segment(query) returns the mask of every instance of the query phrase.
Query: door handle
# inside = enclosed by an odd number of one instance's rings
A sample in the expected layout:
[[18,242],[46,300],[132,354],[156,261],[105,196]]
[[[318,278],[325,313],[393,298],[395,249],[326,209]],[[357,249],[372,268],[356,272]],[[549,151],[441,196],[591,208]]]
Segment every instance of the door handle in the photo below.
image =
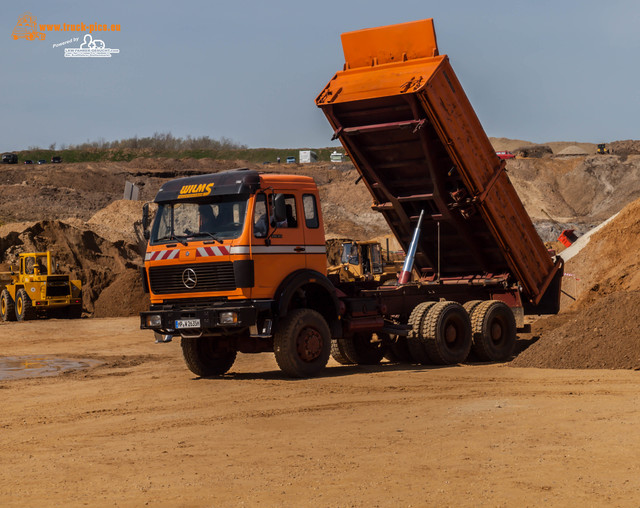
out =
[[296,252],[304,252],[305,250],[305,248],[303,247],[297,246],[299,247],[295,247],[294,250]]

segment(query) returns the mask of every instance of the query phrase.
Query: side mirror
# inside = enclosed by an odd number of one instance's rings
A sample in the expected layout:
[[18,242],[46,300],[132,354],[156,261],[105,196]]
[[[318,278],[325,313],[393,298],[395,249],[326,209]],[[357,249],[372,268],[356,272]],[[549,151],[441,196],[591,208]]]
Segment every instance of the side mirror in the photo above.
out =
[[150,233],[148,229],[149,227],[149,203],[147,202],[143,204],[142,215],[142,220],[143,236],[145,240],[149,240],[150,236]]
[[274,199],[274,218],[277,223],[279,223],[286,220],[286,215],[285,194],[277,194]]
[[144,203],[142,211],[142,227],[146,234],[147,227],[148,229],[149,215],[149,205],[148,203]]

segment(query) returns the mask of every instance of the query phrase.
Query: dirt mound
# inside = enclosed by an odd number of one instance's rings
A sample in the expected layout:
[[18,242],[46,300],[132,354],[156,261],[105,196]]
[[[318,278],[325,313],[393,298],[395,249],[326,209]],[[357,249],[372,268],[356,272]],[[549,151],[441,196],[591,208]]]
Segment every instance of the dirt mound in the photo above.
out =
[[588,244],[565,264],[564,292],[571,296],[562,298],[563,312],[557,316],[540,320],[534,324],[535,334],[541,338],[511,363],[516,366],[559,368],[640,368],[640,333],[637,328],[637,323],[640,318],[640,219],[640,199],[627,206],[612,220],[592,235]]
[[116,242],[122,240],[134,245],[138,245],[141,250],[145,248],[146,242],[143,235],[142,224],[142,211],[143,203],[139,201],[122,200],[118,200],[99,211],[87,221],[87,225],[95,232],[104,238],[112,242]]
[[609,144],[608,146],[611,151],[611,153],[622,156],[635,155],[640,155],[640,140],[623,140],[619,141],[615,141]]
[[640,199],[626,206],[616,217],[599,231],[592,235],[588,244],[566,263],[565,270],[575,281],[566,283],[568,292],[577,300],[573,307],[584,307],[605,296],[620,291],[631,291],[640,290],[640,219]]
[[528,146],[519,147],[515,149],[513,153],[520,157],[531,158],[539,158],[552,155],[553,151],[551,147],[547,145],[526,145]]
[[507,168],[509,176],[512,181],[528,212],[534,221],[545,221],[549,219],[545,211],[558,222],[589,223],[597,223],[605,220],[623,208],[626,204],[640,197],[640,156],[629,156],[625,161],[616,156],[605,156],[594,155],[566,158],[536,159],[515,159],[508,161]]
[[562,368],[577,369],[593,368],[600,369],[633,369],[640,370],[640,333],[636,324],[640,318],[640,291],[612,293],[579,310],[554,319],[559,326],[547,333],[543,333],[540,339],[518,356],[510,365],[517,367]]
[[587,152],[582,148],[576,145],[571,145],[563,149],[556,154],[558,156],[570,156],[583,155],[587,155]]
[[119,317],[136,316],[142,311],[148,310],[150,304],[148,294],[143,292],[141,276],[139,270],[128,269],[115,277],[114,281],[105,288],[100,294],[94,305],[95,308],[94,317]]

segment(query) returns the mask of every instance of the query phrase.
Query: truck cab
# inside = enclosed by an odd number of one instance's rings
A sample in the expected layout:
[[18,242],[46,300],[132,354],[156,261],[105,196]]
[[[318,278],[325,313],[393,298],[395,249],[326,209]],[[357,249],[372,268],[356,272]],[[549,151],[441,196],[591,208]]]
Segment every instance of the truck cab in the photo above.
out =
[[[331,284],[326,277],[324,230],[320,213],[317,187],[311,177],[265,174],[246,169],[241,169],[174,180],[165,184],[156,195],[157,212],[150,230],[144,270],[145,287],[150,293],[151,309],[141,314],[141,328],[150,329],[161,335],[180,335],[187,365],[196,373],[202,375],[216,373],[232,359],[237,351],[256,352],[273,350],[277,332],[290,323],[284,319],[296,309],[312,310],[316,321],[319,315],[324,322],[322,333],[300,338],[301,343],[293,346],[302,358],[294,358],[293,363],[303,366],[289,368],[291,375],[304,375],[306,367],[329,354],[330,344],[329,328],[338,326],[338,304]],[[145,230],[148,222],[148,213],[144,213]],[[210,361],[212,356],[221,361]]]

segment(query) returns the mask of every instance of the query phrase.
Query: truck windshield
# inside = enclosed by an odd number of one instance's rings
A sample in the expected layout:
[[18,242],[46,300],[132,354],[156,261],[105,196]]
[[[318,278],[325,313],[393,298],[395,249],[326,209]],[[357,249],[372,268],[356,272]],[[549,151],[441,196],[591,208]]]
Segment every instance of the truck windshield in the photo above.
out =
[[151,234],[151,243],[156,244],[174,241],[186,241],[194,239],[212,239],[220,242],[226,239],[234,239],[239,237],[243,230],[247,206],[248,196],[233,195],[216,197],[215,201],[203,202],[185,202],[163,203],[159,205]]

